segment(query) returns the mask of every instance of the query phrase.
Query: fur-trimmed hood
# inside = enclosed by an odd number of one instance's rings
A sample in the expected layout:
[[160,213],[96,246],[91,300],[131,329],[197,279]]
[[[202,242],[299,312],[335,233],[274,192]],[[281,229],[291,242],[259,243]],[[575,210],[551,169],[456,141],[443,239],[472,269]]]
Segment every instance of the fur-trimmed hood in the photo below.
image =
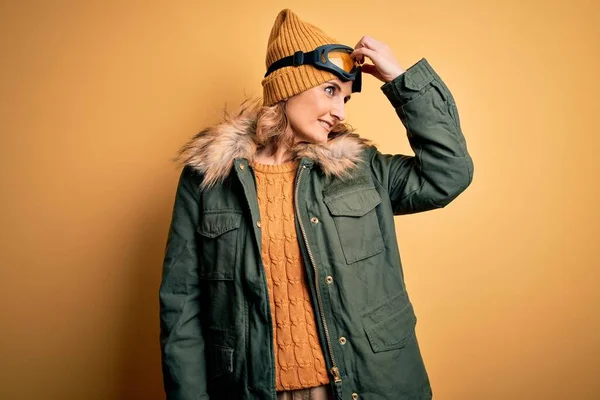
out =
[[[180,149],[176,160],[185,166],[191,167],[203,175],[202,188],[208,188],[225,179],[229,174],[236,158],[244,158],[252,163],[260,146],[256,133],[258,114],[258,108],[243,105],[237,115],[232,116],[226,113],[223,122],[205,129],[196,135]],[[327,176],[345,177],[349,176],[350,172],[361,160],[361,153],[371,142],[348,129],[337,133],[324,144],[299,144],[292,149],[296,160],[307,158],[313,160]]]

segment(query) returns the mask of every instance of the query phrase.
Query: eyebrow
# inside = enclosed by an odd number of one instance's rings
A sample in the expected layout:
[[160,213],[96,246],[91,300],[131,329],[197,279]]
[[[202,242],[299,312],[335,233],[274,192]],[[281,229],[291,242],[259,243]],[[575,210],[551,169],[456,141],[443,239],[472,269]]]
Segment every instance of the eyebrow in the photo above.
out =
[[[338,90],[340,92],[342,92],[342,90],[340,86],[334,81],[329,81],[328,83],[335,86]],[[350,100],[351,99],[351,95],[349,95],[345,97],[345,100],[346,102]]]

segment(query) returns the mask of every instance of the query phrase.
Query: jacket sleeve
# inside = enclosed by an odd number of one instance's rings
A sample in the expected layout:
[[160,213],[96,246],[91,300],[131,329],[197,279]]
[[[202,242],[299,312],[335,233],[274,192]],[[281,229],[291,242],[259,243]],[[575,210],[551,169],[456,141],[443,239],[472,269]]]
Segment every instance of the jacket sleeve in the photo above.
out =
[[416,156],[383,154],[373,147],[368,157],[371,169],[377,179],[388,191],[395,215],[414,213],[444,207],[469,186],[473,177],[473,162],[467,150],[465,139],[462,133],[457,109],[452,94],[424,57],[394,80],[384,84],[381,88],[395,109],[406,130],[409,142]]
[[200,322],[200,308],[198,274],[198,258],[195,237],[195,231],[199,221],[198,178],[189,168],[184,168],[178,183],[170,228],[167,241],[162,277],[159,293],[160,305],[160,338],[162,362],[163,380],[167,400],[209,400],[206,391],[206,380],[204,343]]

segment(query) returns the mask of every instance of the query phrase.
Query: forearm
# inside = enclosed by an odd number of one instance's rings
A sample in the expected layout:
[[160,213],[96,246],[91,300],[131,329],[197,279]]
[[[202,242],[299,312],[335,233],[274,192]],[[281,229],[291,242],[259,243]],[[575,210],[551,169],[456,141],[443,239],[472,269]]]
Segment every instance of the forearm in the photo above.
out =
[[377,177],[388,190],[396,214],[412,213],[445,206],[462,192],[472,182],[473,172],[473,162],[467,150],[465,139],[460,126],[457,109],[450,91],[424,58],[422,59],[404,73],[382,86],[382,90],[392,104],[406,129],[409,142],[415,156],[374,154],[371,160],[372,167]]

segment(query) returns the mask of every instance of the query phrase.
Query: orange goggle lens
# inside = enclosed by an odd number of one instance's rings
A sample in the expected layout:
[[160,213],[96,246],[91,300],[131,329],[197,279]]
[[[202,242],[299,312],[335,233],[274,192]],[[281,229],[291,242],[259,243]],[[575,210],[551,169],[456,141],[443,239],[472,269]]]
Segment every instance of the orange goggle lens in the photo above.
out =
[[[347,52],[334,50],[327,53],[327,57],[330,62],[335,65],[339,68],[347,72],[352,72],[355,68],[359,66],[355,60],[350,57],[350,53]],[[325,55],[321,55],[321,61],[325,64],[327,60],[324,59]]]

